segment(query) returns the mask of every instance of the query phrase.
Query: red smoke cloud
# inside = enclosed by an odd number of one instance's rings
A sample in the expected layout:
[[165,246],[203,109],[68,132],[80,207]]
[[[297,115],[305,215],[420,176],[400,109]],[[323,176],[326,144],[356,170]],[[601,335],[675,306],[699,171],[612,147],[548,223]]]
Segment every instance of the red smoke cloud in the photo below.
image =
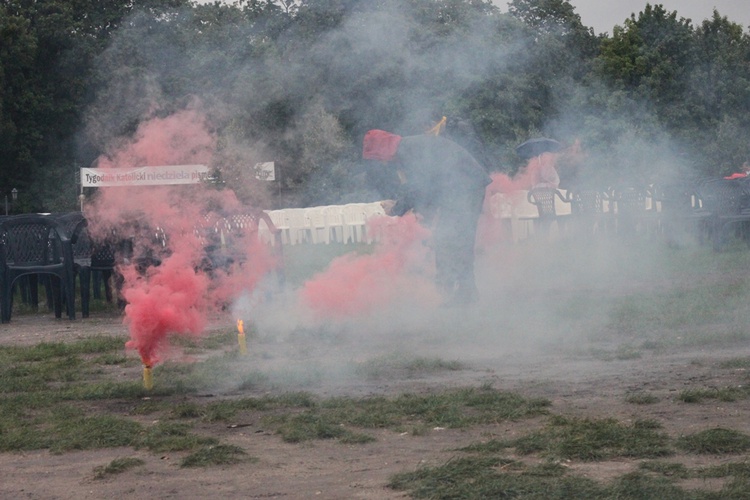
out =
[[373,253],[362,255],[348,254],[333,260],[329,267],[306,282],[300,292],[303,300],[320,318],[339,318],[372,312],[397,300],[405,293],[429,295],[429,288],[422,286],[428,281],[421,278],[428,272],[425,268],[429,252],[424,244],[431,233],[421,225],[413,214],[400,217],[376,217],[368,221],[368,230],[377,235],[378,242]]
[[117,149],[111,156],[99,158],[97,166],[101,168],[129,168],[149,165],[154,166],[189,164],[209,164],[215,147],[216,139],[209,131],[205,118],[198,110],[186,109],[163,118],[155,118],[141,123],[129,144],[125,147]]
[[500,193],[506,195],[505,201],[515,206],[527,202],[525,192],[539,185],[557,187],[559,178],[555,170],[559,154],[553,153],[546,153],[530,159],[525,166],[512,177],[502,173],[491,173],[492,182],[486,188],[484,203],[477,230],[477,248],[484,249],[495,247],[499,242],[509,239],[508,228],[502,225],[498,219],[498,214],[492,214],[499,207],[492,207],[493,195]]
[[194,263],[189,254],[177,252],[168,257],[157,267],[148,268],[144,277],[138,274],[134,266],[128,266],[123,269],[126,284],[123,294],[128,303],[125,309],[125,323],[129,328],[131,338],[125,346],[138,351],[145,365],[151,366],[160,360],[160,353],[166,346],[167,336],[173,333],[197,336],[204,330],[208,304],[206,300],[209,282],[207,275],[192,271]]
[[[213,307],[220,307],[234,300],[244,292],[254,290],[268,273],[279,265],[280,256],[272,252],[271,248],[260,240],[257,235],[257,225],[238,233],[234,231],[233,236],[234,240],[230,242],[230,247],[235,250],[229,251],[227,256],[231,262],[225,268],[214,270],[212,284],[210,292]],[[237,250],[239,254],[231,255]]]
[[[102,187],[85,211],[93,238],[102,238],[116,231],[118,240],[131,240],[132,251],[123,255],[118,267],[123,279],[121,294],[126,302],[124,323],[129,327],[130,339],[126,346],[138,351],[145,365],[152,365],[162,359],[171,334],[199,336],[206,326],[208,315],[226,305],[244,290],[252,290],[258,282],[276,263],[268,248],[257,240],[257,226],[246,219],[241,230],[230,215],[251,213],[253,209],[243,207],[231,190],[218,191],[202,184],[186,186]],[[185,110],[164,118],[158,118],[142,123],[128,145],[97,161],[98,168],[124,168],[189,164],[210,164],[216,140],[202,115],[194,110]]]

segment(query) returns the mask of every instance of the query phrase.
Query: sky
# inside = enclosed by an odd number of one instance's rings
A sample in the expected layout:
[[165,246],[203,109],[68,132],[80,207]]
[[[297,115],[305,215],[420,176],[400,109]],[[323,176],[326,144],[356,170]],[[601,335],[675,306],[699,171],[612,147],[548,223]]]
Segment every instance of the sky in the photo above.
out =
[[[616,25],[622,25],[631,14],[641,12],[648,2],[652,5],[661,4],[668,12],[677,11],[677,16],[691,19],[694,27],[704,20],[711,17],[715,7],[721,15],[728,17],[730,21],[740,24],[747,29],[750,24],[750,2],[746,0],[646,0],[568,0],[574,7],[585,26],[594,28],[595,34],[606,33],[612,34],[612,28]],[[507,10],[508,0],[493,0],[503,11]]]

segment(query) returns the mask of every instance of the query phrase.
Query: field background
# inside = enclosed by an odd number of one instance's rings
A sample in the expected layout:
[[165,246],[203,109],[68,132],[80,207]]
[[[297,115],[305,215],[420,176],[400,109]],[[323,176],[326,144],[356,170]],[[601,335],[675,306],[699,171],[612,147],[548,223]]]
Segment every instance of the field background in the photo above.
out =
[[505,495],[511,498],[748,498],[750,340],[747,273],[750,253],[739,241],[719,254],[697,245],[669,246],[657,238],[600,239],[581,245],[569,239],[536,239],[481,255],[476,263],[482,300],[468,309],[415,307],[397,303],[366,315],[335,321],[310,320],[295,303],[295,287],[350,247],[302,246],[287,249],[287,290],[275,289],[248,316],[248,355],[239,355],[233,310],[212,318],[202,339],[172,338],[171,360],[154,367],[154,390],[143,389],[140,360],[123,346],[129,336],[117,310],[100,302],[88,320],[56,320],[43,308],[38,314],[17,306],[11,323],[0,327],[0,495],[5,498],[206,498],[487,498]]

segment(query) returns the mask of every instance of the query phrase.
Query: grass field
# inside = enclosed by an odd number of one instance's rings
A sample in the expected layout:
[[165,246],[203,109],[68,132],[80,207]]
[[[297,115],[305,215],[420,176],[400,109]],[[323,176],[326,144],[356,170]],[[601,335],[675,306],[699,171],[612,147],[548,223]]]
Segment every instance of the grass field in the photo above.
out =
[[[133,452],[90,469],[92,479],[106,481],[144,469],[142,454],[178,453],[180,469],[253,468],[265,459],[256,449],[253,454],[226,437],[226,429],[252,420],[279,440],[304,450],[326,440],[367,452],[385,431],[417,440],[435,436],[436,428],[466,432],[466,442],[448,448],[449,458],[419,466],[411,464],[389,477],[386,488],[417,498],[684,498],[707,499],[750,498],[750,437],[746,429],[732,428],[717,416],[675,433],[675,424],[667,414],[625,420],[608,414],[607,408],[596,408],[588,415],[574,414],[532,391],[498,389],[490,382],[461,387],[420,386],[416,391],[389,391],[367,396],[325,395],[317,391],[279,391],[263,368],[247,369],[247,360],[236,352],[236,330],[231,326],[214,330],[202,340],[175,342],[193,361],[169,361],[154,368],[155,389],[146,391],[139,377],[139,359],[124,351],[125,335],[96,335],[24,345],[0,344],[0,454],[16,454],[45,449],[58,456],[86,450],[125,449]],[[747,273],[750,252],[736,245],[719,254],[700,247],[668,250],[651,241],[617,255],[618,262],[589,285],[560,273],[592,258],[553,242],[556,257],[534,269],[534,277],[558,269],[547,281],[526,280],[521,296],[533,289],[535,298],[555,294],[555,328],[585,329],[594,315],[596,328],[583,332],[582,341],[560,353],[604,363],[630,363],[685,349],[701,351],[736,345],[738,354],[711,367],[725,378],[726,386],[689,376],[681,389],[668,393],[623,386],[617,401],[634,415],[667,404],[681,408],[719,406],[745,412],[750,395],[747,371],[750,359],[744,346],[750,340]],[[369,356],[352,363],[352,380],[377,382],[398,377],[423,381],[437,374],[448,377],[471,368],[462,359],[407,353]],[[348,247],[291,247],[286,254],[289,282],[300,283]],[[614,462],[631,462],[631,471],[608,478],[593,478],[576,472],[576,465]],[[232,394],[202,397],[215,389],[217,376],[228,372],[240,374]],[[514,434],[504,439],[490,429],[507,424]],[[115,313],[101,303],[92,310],[109,318]],[[522,272],[516,268],[506,272],[507,283],[513,282]],[[637,259],[644,251],[651,251],[647,266]],[[504,328],[530,328],[509,319]],[[35,314],[20,307],[16,313],[22,317]],[[570,282],[562,299],[557,292]],[[533,249],[524,258],[535,258]]]

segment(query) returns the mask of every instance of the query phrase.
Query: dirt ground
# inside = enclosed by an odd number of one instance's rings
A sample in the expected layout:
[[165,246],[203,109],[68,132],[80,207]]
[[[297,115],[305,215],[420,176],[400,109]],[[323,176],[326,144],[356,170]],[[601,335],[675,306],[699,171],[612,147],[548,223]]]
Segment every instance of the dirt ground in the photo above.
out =
[[[114,449],[53,454],[46,450],[23,453],[0,454],[0,498],[79,498],[275,498],[386,499],[407,497],[386,487],[391,475],[429,465],[442,464],[458,454],[457,448],[485,440],[522,435],[545,421],[541,418],[457,430],[437,428],[419,436],[386,430],[367,431],[378,439],[368,444],[346,445],[330,440],[291,445],[253,420],[195,430],[215,434],[222,442],[242,447],[255,461],[225,467],[179,468],[180,453],[156,455],[146,450]],[[621,360],[582,355],[575,351],[562,352],[552,348],[525,348],[483,355],[480,346],[470,355],[465,352],[456,355],[465,368],[412,377],[386,377],[372,381],[340,381],[322,384],[308,383],[304,390],[326,396],[337,394],[361,396],[490,384],[497,389],[517,392],[526,397],[543,397],[551,400],[551,413],[596,418],[613,417],[625,423],[637,419],[657,419],[671,437],[719,426],[750,433],[750,399],[725,404],[716,400],[693,404],[682,403],[675,398],[683,389],[736,386],[748,383],[746,372],[719,366],[726,359],[750,358],[750,346],[740,343],[707,349],[702,347],[644,351],[639,358]],[[29,345],[44,341],[67,341],[98,334],[125,335],[126,329],[118,318],[104,315],[70,322],[41,314],[14,316],[12,323],[0,326],[0,344]],[[623,460],[568,464],[574,473],[604,481],[636,469],[639,460]],[[122,457],[136,457],[145,461],[145,465],[102,479],[94,479],[94,469]],[[251,344],[260,363],[280,360],[285,341],[265,339]],[[692,467],[747,459],[736,455],[716,457],[675,456],[671,459]],[[656,404],[638,405],[625,402],[625,395],[640,390],[660,398]],[[197,395],[203,399],[257,395],[231,392]],[[211,329],[226,328],[231,318],[214,318]],[[139,377],[140,372],[131,367],[121,377]],[[311,345],[297,345],[295,352],[303,353],[315,348]],[[707,479],[696,486],[703,488],[713,487]],[[284,362],[289,362],[288,351],[284,351]]]

